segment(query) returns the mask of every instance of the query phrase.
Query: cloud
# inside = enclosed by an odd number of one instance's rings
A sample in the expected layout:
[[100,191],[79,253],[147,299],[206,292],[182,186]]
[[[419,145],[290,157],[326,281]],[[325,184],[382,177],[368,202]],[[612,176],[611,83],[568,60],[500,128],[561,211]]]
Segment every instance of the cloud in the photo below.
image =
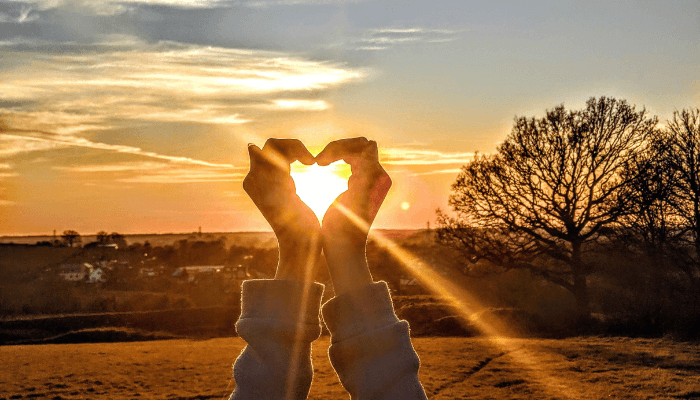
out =
[[457,174],[461,172],[462,170],[458,168],[456,169],[444,169],[426,172],[421,173],[417,173],[414,175],[418,176],[427,175],[450,174]]
[[121,162],[123,163],[103,164],[93,164],[74,166],[60,166],[52,167],[55,169],[69,172],[82,173],[94,173],[115,172],[138,171],[146,171],[164,168],[166,168],[168,164],[157,162]]
[[227,1],[209,0],[104,0],[16,0],[14,1],[35,6],[37,10],[44,11],[56,9],[63,9],[88,14],[108,16],[120,14],[131,11],[136,7],[144,5],[157,6],[164,6],[180,8],[210,8],[227,3]]
[[11,206],[16,204],[15,202],[7,200],[4,200],[0,199],[0,206]]
[[277,6],[308,5],[325,5],[366,2],[372,0],[14,0],[18,3],[29,4],[43,11],[54,9],[64,9],[98,15],[114,15],[132,11],[137,7],[146,6],[156,6],[189,9],[216,8],[220,7],[243,6],[259,8]]
[[118,0],[111,3],[132,4],[155,5],[160,6],[168,6],[182,8],[211,8],[229,3],[231,3],[224,0]]
[[242,181],[245,176],[245,173],[239,173],[216,171],[175,170],[171,170],[163,173],[149,174],[143,174],[136,177],[119,179],[118,181],[128,183],[157,183],[162,184],[185,183],[216,182],[233,182]]
[[[29,128],[67,134],[111,128],[125,120],[222,124],[239,124],[249,122],[252,118],[245,114],[253,104],[269,104],[268,111],[296,109],[308,111],[321,111],[330,107],[324,100],[302,98],[313,91],[315,98],[326,90],[367,77],[365,71],[330,62],[310,60],[288,53],[194,45],[171,42],[146,43],[124,35],[106,38],[93,44],[57,44],[35,43],[25,40],[11,40],[0,43],[6,67],[0,73],[0,101],[15,103],[12,112],[17,123],[5,122],[16,127],[28,128],[22,121],[35,121]],[[298,94],[294,100],[270,100],[279,95]]]
[[408,148],[389,148],[380,150],[380,160],[382,164],[391,165],[406,165],[421,166],[434,165],[457,164],[466,164],[474,160],[475,153],[465,152],[443,152],[435,150],[428,150]]
[[394,46],[415,43],[439,43],[450,42],[458,39],[464,30],[440,29],[434,29],[418,27],[410,28],[389,28],[371,29],[367,30],[361,38],[357,39],[353,42],[356,50],[368,50],[372,51],[383,50],[390,48]]
[[388,46],[360,46],[362,47],[357,47],[356,50],[376,51],[384,50],[388,49]]
[[33,12],[34,8],[22,5],[21,7],[15,9],[10,13],[4,13],[0,12],[0,23],[9,23],[24,24],[34,22],[39,19],[39,13]]
[[0,180],[2,180],[6,178],[17,176],[18,175],[14,172],[9,172],[12,168],[13,167],[9,164],[5,163],[0,163]]
[[13,156],[19,154],[33,151],[72,147],[76,147],[94,149],[123,154],[127,154],[161,160],[179,164],[196,165],[210,167],[232,169],[239,168],[233,165],[227,164],[213,163],[188,157],[174,156],[166,155],[143,150],[137,147],[122,145],[116,145],[92,141],[81,137],[58,135],[52,135],[45,133],[36,133],[33,135],[24,132],[21,134],[16,134],[0,133],[0,156]]
[[425,28],[416,27],[412,28],[383,28],[373,29],[369,31],[377,34],[394,35],[424,34],[438,34],[451,35],[459,32],[458,30],[446,29],[433,29]]
[[336,4],[359,3],[367,2],[373,0],[251,0],[249,1],[241,1],[236,3],[241,3],[251,7],[259,7],[282,6],[305,5],[332,5]]
[[115,15],[127,11],[127,8],[117,2],[106,0],[107,1],[101,0],[14,0],[15,3],[23,3],[35,7],[38,11],[43,11],[60,8],[70,9],[76,11],[99,15]]
[[[217,167],[197,165],[189,165],[185,166],[174,163],[158,162],[121,162],[123,163],[82,165],[74,166],[57,166],[52,168],[65,172],[84,175],[89,174],[97,174],[102,182],[107,175],[116,181],[127,183],[159,183],[163,184],[207,182],[226,182],[241,181],[246,174],[243,167],[232,167],[225,166]],[[85,180],[85,175],[80,178]]]
[[263,106],[263,108],[273,110],[318,111],[328,110],[331,106],[326,101],[320,100],[311,100],[289,99],[277,99],[279,100],[274,100],[269,104]]
[[61,148],[67,146],[48,140],[41,140],[29,137],[30,138],[14,135],[9,135],[0,133],[0,158],[11,157],[20,154],[37,151]]

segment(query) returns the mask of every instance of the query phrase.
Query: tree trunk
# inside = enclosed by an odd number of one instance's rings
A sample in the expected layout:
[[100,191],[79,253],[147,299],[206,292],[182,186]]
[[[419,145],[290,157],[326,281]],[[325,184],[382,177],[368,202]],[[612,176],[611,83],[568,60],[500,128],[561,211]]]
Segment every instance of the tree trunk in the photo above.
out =
[[574,241],[572,244],[572,267],[574,283],[573,292],[576,302],[578,316],[583,320],[590,317],[590,301],[587,283],[587,271],[584,271],[584,266],[582,262],[581,245],[580,241]]
[[587,276],[583,274],[578,274],[574,276],[574,294],[576,302],[577,309],[577,313],[582,319],[586,319],[590,317],[590,300],[589,293],[587,285]]

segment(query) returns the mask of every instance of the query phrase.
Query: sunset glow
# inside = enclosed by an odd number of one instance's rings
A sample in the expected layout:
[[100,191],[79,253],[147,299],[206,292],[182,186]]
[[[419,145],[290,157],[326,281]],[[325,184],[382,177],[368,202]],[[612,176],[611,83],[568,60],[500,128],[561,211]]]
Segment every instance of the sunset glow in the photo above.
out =
[[[511,129],[514,115],[534,116],[563,102],[567,108],[579,108],[591,95],[621,97],[656,114],[663,121],[677,109],[700,106],[697,78],[698,9],[687,2],[646,2],[644,7],[631,8],[614,2],[563,3],[556,8],[544,3],[512,3],[507,8],[491,2],[422,2],[354,0],[152,0],[136,1],[0,0],[0,235],[50,234],[55,230],[139,232],[187,232],[200,226],[205,231],[252,231],[270,229],[241,188],[248,167],[246,144],[263,145],[269,137],[294,138],[319,151],[329,142],[344,137],[365,136],[378,142],[381,162],[394,184],[375,222],[375,227],[417,229],[435,221],[435,209],[446,209],[450,188],[461,168],[478,154],[492,154]],[[341,185],[332,177],[299,180],[301,194],[321,216],[335,195],[314,192],[305,182],[320,182],[339,191]]]
[[323,168],[317,164],[306,166],[298,162],[292,163],[292,170],[291,174],[296,186],[296,191],[299,196],[314,212],[321,221],[327,209],[339,195],[347,190],[347,181],[350,175],[350,166],[342,161],[339,161]]
[[700,398],[700,291],[699,210],[700,103],[700,0],[575,1],[403,0],[0,0],[0,361],[0,400],[30,397],[304,399],[431,398],[557,399]]

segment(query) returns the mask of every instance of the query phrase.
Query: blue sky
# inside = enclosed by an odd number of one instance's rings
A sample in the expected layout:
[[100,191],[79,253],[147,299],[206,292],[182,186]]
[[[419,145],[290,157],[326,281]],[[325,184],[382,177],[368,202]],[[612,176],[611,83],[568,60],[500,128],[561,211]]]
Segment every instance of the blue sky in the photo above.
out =
[[246,144],[252,142],[262,145],[267,137],[298,137],[317,152],[330,140],[360,134],[378,140],[383,160],[395,183],[376,224],[383,227],[422,227],[434,218],[434,209],[444,207],[457,171],[476,151],[491,153],[509,132],[515,115],[535,116],[561,103],[579,109],[589,97],[605,95],[623,98],[665,120],[675,109],[700,107],[700,1],[401,1],[263,0],[259,1],[159,0],[133,1],[51,0],[0,1],[0,234],[49,233],[56,230],[145,232],[218,231],[266,229],[266,225],[240,187],[247,168]]

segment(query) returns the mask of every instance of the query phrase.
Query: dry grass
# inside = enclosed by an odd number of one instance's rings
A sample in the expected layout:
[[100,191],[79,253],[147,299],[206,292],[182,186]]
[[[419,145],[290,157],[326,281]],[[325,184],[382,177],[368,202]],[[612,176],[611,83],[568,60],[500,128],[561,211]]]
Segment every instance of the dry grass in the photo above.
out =
[[[486,339],[462,338],[418,338],[413,341],[422,361],[421,380],[430,399],[679,399],[700,399],[700,344],[657,340],[609,338],[575,338],[563,340],[514,339],[501,347]],[[13,346],[0,347],[0,398],[111,399],[224,399],[233,389],[230,375],[232,361],[245,345],[239,337],[201,341],[179,340],[134,343]],[[348,398],[331,367],[326,354],[329,339],[325,337],[314,344],[315,375],[309,399],[339,399]]]

